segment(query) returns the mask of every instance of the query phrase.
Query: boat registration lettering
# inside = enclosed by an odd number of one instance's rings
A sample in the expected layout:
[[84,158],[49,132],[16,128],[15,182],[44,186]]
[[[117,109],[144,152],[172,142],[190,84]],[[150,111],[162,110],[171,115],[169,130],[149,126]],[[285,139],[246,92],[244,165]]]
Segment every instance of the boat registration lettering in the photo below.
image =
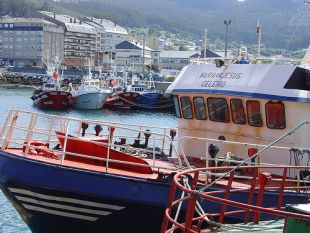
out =
[[203,84],[202,82],[201,87],[223,87],[225,86],[227,82],[225,81],[213,81],[207,80],[209,81],[203,81]]

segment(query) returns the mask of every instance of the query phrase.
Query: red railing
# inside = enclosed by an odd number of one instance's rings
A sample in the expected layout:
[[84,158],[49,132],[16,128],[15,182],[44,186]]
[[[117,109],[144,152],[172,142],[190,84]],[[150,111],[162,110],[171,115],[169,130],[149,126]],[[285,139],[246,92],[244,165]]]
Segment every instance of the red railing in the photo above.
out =
[[[218,172],[222,174],[233,168],[231,167],[221,167],[205,168],[190,170],[178,173],[174,178],[170,191],[168,203],[165,213],[161,231],[168,233],[177,230],[187,233],[198,232],[207,232],[215,227],[221,227],[225,217],[231,219],[237,216],[242,218],[244,223],[252,222],[259,223],[262,215],[269,216],[267,220],[275,220],[291,218],[295,218],[310,221],[310,215],[306,215],[290,212],[286,212],[284,209],[285,204],[291,204],[284,201],[288,194],[296,200],[307,200],[307,196],[310,196],[310,181],[293,179],[286,176],[290,169],[298,172],[302,170],[310,170],[310,167],[302,166],[245,166],[238,168],[239,174],[242,170],[244,177],[236,176],[236,171],[233,171],[224,178],[213,183],[209,183]],[[271,171],[278,169],[283,170],[282,176],[276,175],[272,175]],[[177,208],[181,209],[181,216],[172,216]],[[270,199],[269,201],[268,208],[266,203],[272,195],[274,206],[270,206]],[[208,206],[216,204],[218,207],[208,212]],[[198,216],[194,214],[196,208],[200,209]],[[175,198],[180,196],[180,193],[184,193],[181,198]],[[208,218],[207,224],[203,225]],[[242,198],[238,199],[240,193]],[[203,204],[197,204],[198,201]],[[216,219],[215,221],[209,219]]]

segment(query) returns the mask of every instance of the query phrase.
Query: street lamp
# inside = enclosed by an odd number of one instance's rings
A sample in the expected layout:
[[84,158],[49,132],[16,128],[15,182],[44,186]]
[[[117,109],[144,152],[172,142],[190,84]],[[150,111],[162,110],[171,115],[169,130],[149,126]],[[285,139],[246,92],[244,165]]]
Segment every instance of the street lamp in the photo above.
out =
[[226,26],[226,32],[225,47],[225,58],[227,58],[227,41],[228,27],[230,25],[231,21],[231,19],[227,20],[225,20],[224,23]]

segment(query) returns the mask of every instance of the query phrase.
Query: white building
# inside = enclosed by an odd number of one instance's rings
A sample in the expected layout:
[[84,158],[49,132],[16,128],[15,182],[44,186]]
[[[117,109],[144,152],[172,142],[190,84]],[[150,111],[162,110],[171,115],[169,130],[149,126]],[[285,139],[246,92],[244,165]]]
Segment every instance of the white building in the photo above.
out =
[[[135,72],[142,72],[143,70],[143,46],[141,43],[130,41],[124,41],[116,45],[115,65],[118,66],[129,67]],[[152,54],[153,50],[145,45],[144,60],[144,64],[147,65],[151,65],[153,61],[152,58]]]
[[97,32],[96,43],[96,65],[101,66],[106,66],[110,64],[111,60],[115,60],[115,45],[127,40],[128,36],[126,29],[122,27],[111,21],[104,19],[99,19],[91,17],[85,17],[85,23],[95,28]]
[[201,53],[198,51],[161,51],[160,54],[160,64],[159,64],[161,69],[165,69],[180,70],[185,66],[189,64],[190,64],[190,60],[193,55]]

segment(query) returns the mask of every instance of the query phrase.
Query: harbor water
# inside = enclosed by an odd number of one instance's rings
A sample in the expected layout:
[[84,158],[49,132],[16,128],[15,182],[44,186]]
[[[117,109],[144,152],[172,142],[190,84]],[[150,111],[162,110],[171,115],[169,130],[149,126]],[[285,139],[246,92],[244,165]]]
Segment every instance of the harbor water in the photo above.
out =
[[[175,115],[171,112],[166,111],[164,112],[144,111],[138,110],[110,110],[106,109],[96,110],[80,110],[70,109],[63,111],[42,111],[32,106],[32,101],[30,98],[33,90],[30,88],[8,88],[0,87],[0,129],[3,126],[6,116],[11,109],[20,109],[30,111],[36,111],[48,114],[60,115],[69,117],[94,119],[99,120],[118,122],[134,124],[138,124],[169,127],[176,127],[177,123]],[[0,233],[32,233],[15,210],[0,190]]]

